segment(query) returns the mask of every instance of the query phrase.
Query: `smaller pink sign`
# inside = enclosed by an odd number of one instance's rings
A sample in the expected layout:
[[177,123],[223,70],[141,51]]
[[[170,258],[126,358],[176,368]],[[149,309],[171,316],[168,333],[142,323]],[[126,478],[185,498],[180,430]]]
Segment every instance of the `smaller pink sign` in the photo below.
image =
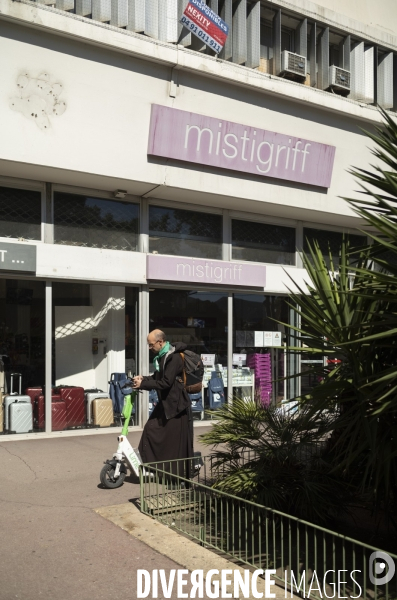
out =
[[147,254],[147,279],[149,280],[213,284],[219,285],[257,287],[264,288],[266,284],[266,266],[249,263],[231,262],[207,259],[203,259]]

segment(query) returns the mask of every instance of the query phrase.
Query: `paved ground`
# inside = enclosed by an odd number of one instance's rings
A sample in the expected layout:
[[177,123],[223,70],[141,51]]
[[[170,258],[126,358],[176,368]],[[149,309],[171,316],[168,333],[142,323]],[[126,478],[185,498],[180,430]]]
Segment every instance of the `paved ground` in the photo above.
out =
[[[136,598],[136,569],[165,569],[178,568],[177,564],[136,539],[92,510],[104,506],[126,503],[138,497],[139,486],[129,480],[118,490],[103,490],[99,484],[99,472],[105,459],[109,458],[116,449],[116,433],[103,435],[22,441],[0,442],[0,458],[2,462],[0,490],[0,600],[22,599],[27,600],[109,600],[117,599],[132,600]],[[132,445],[137,446],[140,435],[135,433],[129,436]],[[207,429],[199,427],[196,437]],[[205,450],[197,442],[195,450]]]

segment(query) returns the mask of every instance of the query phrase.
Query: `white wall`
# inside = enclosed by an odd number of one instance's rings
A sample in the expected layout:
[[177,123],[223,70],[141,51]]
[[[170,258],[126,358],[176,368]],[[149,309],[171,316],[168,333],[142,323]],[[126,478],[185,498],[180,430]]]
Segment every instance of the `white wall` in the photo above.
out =
[[[181,70],[176,98],[169,97],[170,68],[130,57],[26,28],[3,22],[0,41],[2,80],[0,91],[0,156],[5,170],[9,164],[20,165],[20,176],[37,168],[37,174],[43,175],[43,169],[51,182],[67,177],[69,184],[89,182],[95,177],[112,182],[119,181],[133,194],[136,185],[147,184],[150,196],[224,206],[229,201],[243,210],[281,216],[293,216],[308,220],[316,213],[316,221],[335,222],[335,215],[341,215],[340,223],[345,224],[345,217],[352,214],[340,196],[351,195],[357,187],[346,170],[352,165],[366,167],[371,159],[368,140],[359,130],[360,122],[342,114],[321,109],[308,103],[292,101],[270,93],[247,89]],[[227,172],[147,158],[150,107],[153,102],[288,134],[336,146],[335,165],[331,188],[327,190]],[[15,82],[23,71],[34,77],[45,71],[64,87],[62,95],[67,107],[63,115],[50,118],[51,127],[43,132],[33,121],[9,108],[10,100],[19,92]],[[315,90],[302,90],[310,96]]]
[[[345,17],[358,21],[365,25],[369,25],[373,27],[387,32],[396,35],[397,29],[397,13],[395,0],[381,0],[377,1],[371,0],[316,0],[316,2],[318,15],[325,14],[321,7]],[[290,0],[290,3],[298,8],[306,3],[301,0]]]
[[55,368],[56,378],[55,385],[70,385],[83,387],[87,389],[93,387],[95,383],[91,345],[92,329],[92,306],[55,306]]
[[[85,389],[98,387],[106,392],[109,387],[108,383],[112,372],[125,372],[125,288],[120,286],[91,285],[91,306],[55,306],[55,355],[56,385],[64,384],[84,387]],[[93,354],[92,338],[99,338],[98,354]]]
[[146,283],[146,256],[138,252],[133,252],[70,246],[66,247],[62,245],[52,244],[37,244],[37,276],[55,279],[71,279],[87,281],[95,281],[121,283]]

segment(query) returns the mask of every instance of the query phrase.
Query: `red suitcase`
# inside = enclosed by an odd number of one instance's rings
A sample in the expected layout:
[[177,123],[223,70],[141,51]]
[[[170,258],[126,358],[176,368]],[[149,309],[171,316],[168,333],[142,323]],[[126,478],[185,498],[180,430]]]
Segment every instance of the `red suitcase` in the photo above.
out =
[[[35,400],[38,395],[42,395],[43,393],[43,388],[40,386],[35,386],[37,387],[32,387],[26,388],[25,392],[25,396],[26,395],[30,396],[32,403],[33,406],[35,401]],[[51,387],[53,395],[59,393],[57,392],[55,387]]]
[[31,399],[32,405],[34,406],[35,401],[36,397],[42,394],[43,394],[43,390],[41,386],[36,386],[38,387],[32,387],[26,388],[25,393],[25,395],[28,395]]
[[[59,395],[52,395],[52,431],[60,431],[67,428],[67,420],[66,405],[64,401],[62,401]],[[44,430],[45,426],[45,399],[43,395],[40,395],[36,397],[34,405],[34,426],[38,429]]]
[[67,427],[80,427],[86,425],[86,409],[84,388],[75,386],[68,386],[58,386],[58,389],[61,399],[65,401],[67,417]]

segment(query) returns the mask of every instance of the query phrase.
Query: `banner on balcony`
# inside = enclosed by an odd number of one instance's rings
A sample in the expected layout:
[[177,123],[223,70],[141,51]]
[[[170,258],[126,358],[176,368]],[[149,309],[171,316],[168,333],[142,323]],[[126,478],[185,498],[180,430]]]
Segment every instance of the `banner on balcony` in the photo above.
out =
[[217,54],[221,52],[227,38],[229,31],[229,26],[209,7],[200,0],[190,0],[181,16],[180,23],[184,26]]

